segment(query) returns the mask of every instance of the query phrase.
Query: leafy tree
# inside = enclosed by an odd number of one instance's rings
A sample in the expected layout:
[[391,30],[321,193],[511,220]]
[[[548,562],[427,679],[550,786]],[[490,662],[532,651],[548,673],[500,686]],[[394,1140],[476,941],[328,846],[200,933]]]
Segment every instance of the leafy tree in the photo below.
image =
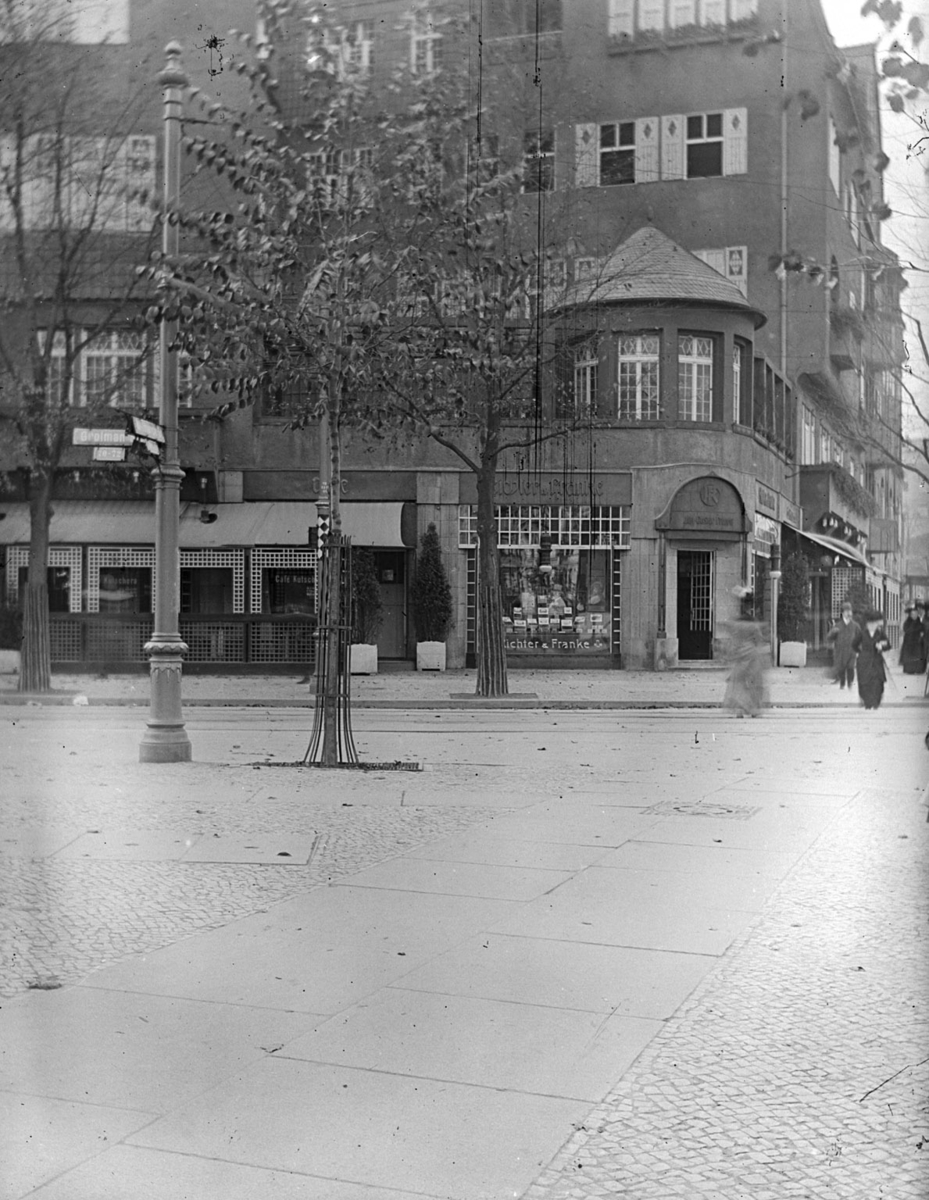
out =
[[383,621],[383,607],[373,551],[365,547],[353,547],[352,552],[352,642],[360,644],[375,644]]
[[778,637],[783,641],[805,641],[809,623],[810,593],[809,567],[806,557],[800,553],[793,553],[784,560],[778,604]]
[[[120,70],[120,52],[107,47],[62,43],[62,18],[51,9],[2,0],[0,14],[0,298],[0,421],[8,463],[26,469],[30,513],[30,549],[24,604],[23,664],[18,686],[25,691],[47,691],[51,684],[47,576],[52,484],[76,424],[112,422],[112,404],[131,401],[148,347],[126,320],[143,293],[134,269],[148,254],[156,225],[143,188],[155,172],[149,141],[128,142],[128,131],[137,128],[146,93]],[[101,375],[83,390],[80,409],[74,406],[77,366],[84,351],[116,328],[133,353],[122,359],[114,355]]]
[[[541,381],[550,358],[542,303],[530,305],[529,292],[546,293],[548,262],[537,235],[538,212],[521,203],[522,155],[506,170],[476,122],[465,75],[458,70],[400,78],[377,92],[346,63],[341,35],[319,7],[283,0],[261,2],[262,41],[238,35],[251,52],[237,64],[249,88],[249,102],[236,113],[195,94],[196,117],[186,142],[195,172],[225,179],[228,191],[224,208],[178,213],[187,241],[177,262],[153,261],[151,277],[164,285],[163,300],[149,311],[152,320],[176,316],[203,385],[225,395],[215,410],[218,417],[261,396],[276,397],[295,428],[322,420],[331,444],[333,530],[339,529],[338,499],[343,427],[381,438],[429,437],[472,471],[477,481],[479,542],[478,695],[504,694],[507,686],[493,500],[496,471],[508,452],[527,454],[572,426],[570,421],[553,428],[541,421]],[[337,612],[336,594],[323,600]]]

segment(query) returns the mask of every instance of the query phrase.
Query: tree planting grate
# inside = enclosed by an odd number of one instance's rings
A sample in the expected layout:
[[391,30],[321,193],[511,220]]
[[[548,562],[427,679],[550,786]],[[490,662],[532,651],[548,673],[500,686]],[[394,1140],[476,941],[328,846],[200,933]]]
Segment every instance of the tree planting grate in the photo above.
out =
[[719,819],[748,820],[759,812],[761,808],[744,805],[718,803],[697,800],[693,801],[662,801],[642,811],[655,815],[680,815],[709,817]]
[[412,771],[417,772],[422,770],[422,765],[417,762],[405,762],[401,761],[385,762],[343,762],[329,765],[318,762],[307,762],[303,761],[281,762],[266,761],[247,764],[255,768],[264,767],[280,767],[337,770],[384,771]]

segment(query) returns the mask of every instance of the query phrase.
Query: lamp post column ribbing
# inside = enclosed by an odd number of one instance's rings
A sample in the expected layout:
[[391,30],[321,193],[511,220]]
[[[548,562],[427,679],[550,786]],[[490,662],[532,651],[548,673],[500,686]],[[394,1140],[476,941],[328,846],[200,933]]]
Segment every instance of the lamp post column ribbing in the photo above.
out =
[[[181,697],[182,661],[187,649],[179,634],[179,545],[180,485],[185,473],[180,469],[178,443],[178,364],[176,347],[177,321],[162,321],[160,331],[160,422],[166,434],[161,461],[154,471],[155,503],[156,588],[153,636],[144,648],[150,659],[150,713],[140,747],[140,762],[176,762],[192,760],[192,747],[184,725]],[[179,195],[182,103],[181,90],[189,82],[180,64],[180,46],[173,41],[166,48],[166,64],[158,79],[164,90],[164,197],[163,250],[166,257],[174,257],[178,249],[178,225],[174,215]]]

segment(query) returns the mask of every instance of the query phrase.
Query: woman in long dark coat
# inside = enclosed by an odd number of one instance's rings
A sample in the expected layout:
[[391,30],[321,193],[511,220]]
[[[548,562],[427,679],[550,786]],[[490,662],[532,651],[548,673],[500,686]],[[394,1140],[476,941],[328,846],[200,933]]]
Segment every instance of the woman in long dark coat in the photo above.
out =
[[915,605],[908,607],[906,620],[903,625],[903,637],[899,660],[904,672],[908,674],[923,674],[926,669],[926,639],[924,622],[920,620]]
[[869,610],[864,617],[864,627],[856,640],[858,684],[859,698],[866,709],[877,709],[881,704],[886,676],[886,668],[882,652],[891,646],[883,630],[883,618],[881,613],[875,610]]

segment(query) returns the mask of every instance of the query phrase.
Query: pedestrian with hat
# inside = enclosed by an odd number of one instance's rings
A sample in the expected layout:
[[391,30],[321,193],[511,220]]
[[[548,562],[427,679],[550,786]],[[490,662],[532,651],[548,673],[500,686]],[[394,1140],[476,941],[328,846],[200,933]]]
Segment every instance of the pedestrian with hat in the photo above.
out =
[[883,614],[875,609],[869,609],[864,615],[864,628],[860,630],[854,647],[857,653],[858,689],[861,702],[866,709],[876,709],[880,706],[887,676],[886,664],[882,653],[891,646],[883,627]]
[[827,640],[833,645],[833,680],[839,683],[840,689],[851,688],[854,681],[857,652],[855,647],[861,633],[861,626],[854,620],[851,601],[845,600],[841,607],[840,618],[827,634]]
[[924,622],[921,618],[917,607],[915,603],[907,607],[907,615],[903,625],[903,636],[899,660],[905,674],[923,674],[926,669],[927,634]]

